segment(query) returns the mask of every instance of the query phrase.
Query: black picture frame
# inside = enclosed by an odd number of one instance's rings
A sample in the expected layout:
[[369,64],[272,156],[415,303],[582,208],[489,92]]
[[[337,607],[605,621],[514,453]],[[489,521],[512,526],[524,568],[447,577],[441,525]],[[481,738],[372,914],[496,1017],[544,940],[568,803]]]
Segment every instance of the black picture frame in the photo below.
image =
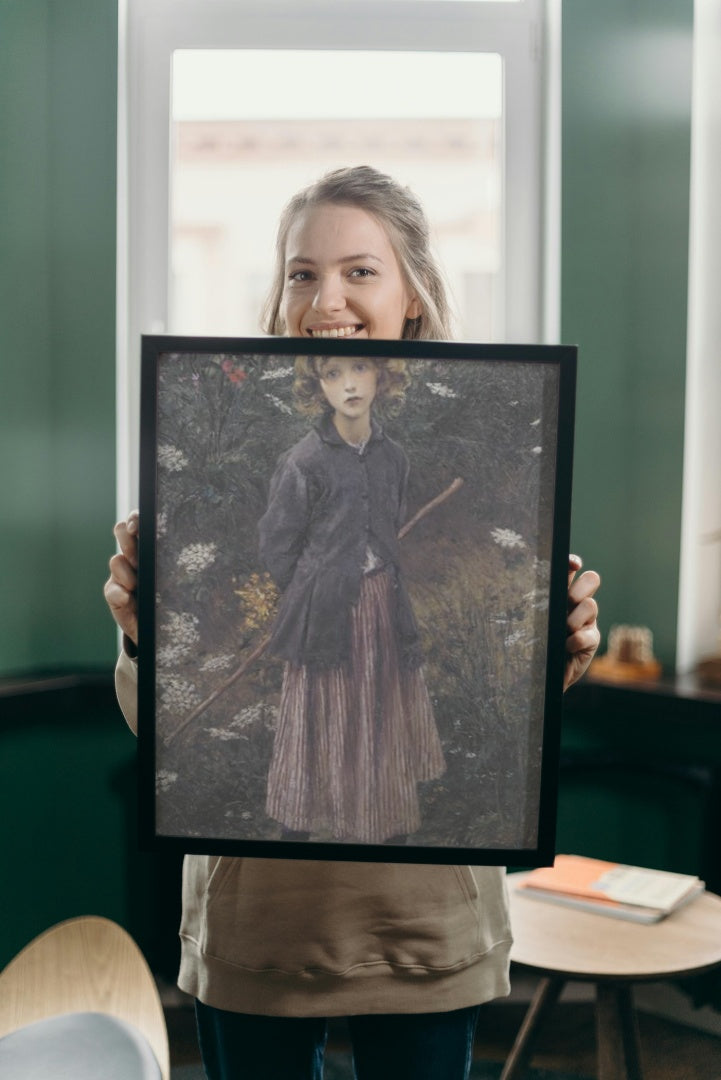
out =
[[[142,337],[140,529],[139,539],[139,836],[144,849],[295,859],[545,866],[554,858],[569,541],[577,348],[571,346],[291,338]],[[395,479],[405,454],[407,522],[423,511],[383,569],[362,577],[358,589],[383,589],[396,629],[368,649],[395,657],[393,642],[401,642],[401,596],[407,598],[419,632],[412,650],[404,638],[396,654],[407,659],[386,660],[390,675],[371,676],[373,704],[343,667],[342,689],[336,692],[338,664],[347,662],[350,618],[364,609],[340,560],[310,560],[318,590],[335,588],[342,601],[317,622],[347,660],[272,656],[279,598],[309,641],[312,601],[293,608],[259,556],[258,522],[298,564],[319,524],[351,509],[380,533],[397,511]],[[377,390],[378,416],[362,482],[381,485],[371,496],[376,519],[359,511],[356,481],[330,488],[331,419],[299,414],[293,396],[294,371],[303,358],[368,360],[377,368],[410,374],[410,384],[399,400]],[[292,538],[275,524],[288,517],[314,523]],[[301,495],[285,472],[303,470]],[[347,695],[341,721],[335,694]],[[390,488],[380,460],[392,462]]]

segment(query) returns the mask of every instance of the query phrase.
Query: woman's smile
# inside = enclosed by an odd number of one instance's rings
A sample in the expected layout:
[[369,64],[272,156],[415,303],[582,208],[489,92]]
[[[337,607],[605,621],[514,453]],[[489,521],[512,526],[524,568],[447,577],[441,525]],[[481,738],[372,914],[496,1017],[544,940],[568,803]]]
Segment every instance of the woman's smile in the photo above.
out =
[[327,338],[341,338],[354,336],[363,329],[363,324],[357,324],[330,327],[320,326],[322,327],[313,326],[307,327],[307,333],[314,337]]

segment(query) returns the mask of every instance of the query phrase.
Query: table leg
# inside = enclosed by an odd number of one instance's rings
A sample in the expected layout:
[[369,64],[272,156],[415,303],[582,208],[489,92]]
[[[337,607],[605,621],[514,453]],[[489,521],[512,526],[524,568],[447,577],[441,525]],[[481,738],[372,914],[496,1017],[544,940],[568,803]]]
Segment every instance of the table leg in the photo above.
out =
[[597,1008],[596,1015],[599,1080],[643,1080],[641,1071],[637,1022],[633,1006],[631,985],[627,983],[598,983],[596,988],[597,998]]
[[566,979],[555,977],[547,977],[540,981],[501,1074],[500,1080],[520,1080],[530,1061],[536,1037],[542,1021],[557,1001]]

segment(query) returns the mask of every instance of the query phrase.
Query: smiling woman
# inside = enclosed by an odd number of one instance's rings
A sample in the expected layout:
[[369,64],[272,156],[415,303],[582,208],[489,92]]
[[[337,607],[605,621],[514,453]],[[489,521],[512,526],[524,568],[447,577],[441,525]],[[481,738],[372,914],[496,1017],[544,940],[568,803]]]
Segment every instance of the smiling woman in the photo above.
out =
[[375,169],[363,166],[333,171],[292,198],[282,214],[277,236],[275,275],[266,307],[264,329],[274,335],[363,337],[421,339],[446,339],[452,336],[450,313],[441,273],[431,254],[428,224],[417,196]]
[[404,280],[393,248],[383,227],[372,215],[355,206],[325,204],[310,208],[290,229],[287,236],[286,277],[281,305],[282,319],[287,333],[298,336],[357,336],[395,339],[401,337],[406,320],[416,318],[420,313],[420,305]]

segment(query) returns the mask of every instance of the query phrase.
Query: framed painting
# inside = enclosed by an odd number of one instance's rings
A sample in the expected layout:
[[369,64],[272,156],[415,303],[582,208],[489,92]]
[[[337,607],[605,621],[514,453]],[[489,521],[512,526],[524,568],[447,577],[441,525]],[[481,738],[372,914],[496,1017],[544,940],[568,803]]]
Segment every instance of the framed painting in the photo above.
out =
[[139,587],[139,737],[142,844],[205,853],[372,861],[539,865],[553,861],[565,632],[576,355],[573,347],[276,338],[234,339],[153,336],[143,338]]

